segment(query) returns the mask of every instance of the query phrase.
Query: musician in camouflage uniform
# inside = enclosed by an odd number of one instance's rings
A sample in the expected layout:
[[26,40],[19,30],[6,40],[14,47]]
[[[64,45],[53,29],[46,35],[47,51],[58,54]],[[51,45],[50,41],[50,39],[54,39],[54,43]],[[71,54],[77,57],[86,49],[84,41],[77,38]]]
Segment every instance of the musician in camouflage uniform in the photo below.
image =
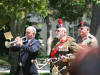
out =
[[87,46],[91,48],[97,48],[98,47],[98,43],[96,37],[91,34],[90,35],[89,24],[86,22],[81,21],[79,25],[78,26],[79,36],[76,41],[77,41],[78,44],[82,46]]
[[[66,75],[68,72],[70,65],[70,63],[68,63],[72,60],[70,59],[73,59],[74,55],[72,54],[75,53],[78,49],[78,47],[74,39],[74,38],[71,37],[66,35],[66,28],[65,28],[62,26],[60,24],[59,22],[59,24],[60,26],[56,29],[56,38],[53,40],[52,45],[52,50],[50,56],[51,60],[52,59],[50,63],[52,64],[50,64],[51,68],[50,66],[51,71],[51,75]],[[58,22],[61,21],[62,22],[60,18],[58,21]]]

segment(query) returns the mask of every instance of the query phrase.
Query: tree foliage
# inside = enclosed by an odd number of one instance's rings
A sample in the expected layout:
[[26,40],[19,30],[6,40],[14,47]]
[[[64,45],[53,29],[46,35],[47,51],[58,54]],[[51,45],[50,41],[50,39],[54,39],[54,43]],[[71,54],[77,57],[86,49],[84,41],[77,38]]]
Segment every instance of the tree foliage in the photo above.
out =
[[[15,19],[18,20],[19,18],[20,22],[27,14],[32,12],[33,11],[39,15],[43,15],[41,16],[46,17],[50,12],[48,10],[48,6],[47,6],[49,1],[47,0],[1,0],[0,3],[0,15],[9,17],[9,20],[7,21],[11,21],[11,19]],[[3,27],[4,23],[3,24],[1,23]]]
[[61,19],[66,20],[70,22],[74,21],[78,18],[81,18],[82,17],[84,12],[88,11],[92,2],[96,2],[98,0],[50,0],[50,5],[54,11],[53,10],[54,15],[52,15],[56,18],[63,18]]
[[28,13],[32,11],[34,11],[39,14],[43,14],[41,15],[45,16],[49,13],[47,5],[48,1],[49,0],[2,0],[0,3],[0,9],[1,7],[0,11],[2,11],[1,14],[5,15],[9,15],[10,16],[14,15],[18,18],[20,18],[20,15],[23,15]]

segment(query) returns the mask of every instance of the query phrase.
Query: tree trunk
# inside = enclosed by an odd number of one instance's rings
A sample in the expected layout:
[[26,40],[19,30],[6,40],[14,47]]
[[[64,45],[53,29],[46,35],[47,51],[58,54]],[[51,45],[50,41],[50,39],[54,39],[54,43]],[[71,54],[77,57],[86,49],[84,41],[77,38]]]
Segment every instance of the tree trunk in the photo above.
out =
[[92,17],[90,29],[90,33],[94,35],[94,37],[95,35],[97,39],[100,46],[100,38],[99,40],[100,34],[100,6],[96,5],[95,1],[93,4],[93,8],[92,6],[93,10],[92,13]]
[[[24,34],[25,24],[24,26],[23,21],[19,20],[16,20],[16,18],[12,17],[10,23],[11,32],[14,38],[13,40],[14,40],[16,36],[22,36]],[[17,64],[18,60],[19,52],[13,52],[10,47],[9,52],[9,58],[11,66],[10,75],[15,75],[16,73],[17,68]],[[22,75],[22,73],[21,71],[19,75]]]
[[47,30],[47,44],[46,51],[47,49],[46,53],[47,51],[47,55],[49,55],[51,50],[51,46],[52,34],[51,26],[52,26],[50,21],[50,17],[48,15],[46,18]]

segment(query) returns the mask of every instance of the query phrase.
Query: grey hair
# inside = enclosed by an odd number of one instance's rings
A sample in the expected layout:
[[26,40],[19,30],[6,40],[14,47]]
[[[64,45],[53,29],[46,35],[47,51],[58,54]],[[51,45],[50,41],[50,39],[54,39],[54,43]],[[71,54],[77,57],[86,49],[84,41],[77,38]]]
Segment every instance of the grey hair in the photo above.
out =
[[36,33],[36,28],[33,26],[29,26],[25,29],[28,29],[32,30],[33,33]]

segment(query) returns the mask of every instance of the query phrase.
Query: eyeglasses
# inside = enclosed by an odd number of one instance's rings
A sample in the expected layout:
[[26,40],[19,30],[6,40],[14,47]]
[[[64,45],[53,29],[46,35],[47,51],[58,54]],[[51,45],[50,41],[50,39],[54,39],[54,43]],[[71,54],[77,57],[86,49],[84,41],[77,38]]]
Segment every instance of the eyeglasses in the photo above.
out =
[[79,28],[78,30],[83,30],[83,28]]
[[56,32],[60,32],[60,30],[56,30]]

